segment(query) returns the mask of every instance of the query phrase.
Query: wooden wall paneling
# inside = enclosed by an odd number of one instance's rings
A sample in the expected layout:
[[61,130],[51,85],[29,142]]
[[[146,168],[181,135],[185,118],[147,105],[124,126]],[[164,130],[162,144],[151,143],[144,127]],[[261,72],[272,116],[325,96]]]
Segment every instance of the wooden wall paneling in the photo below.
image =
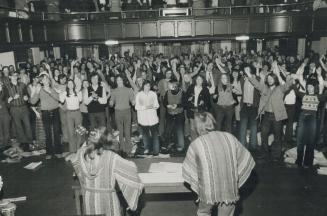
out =
[[195,34],[196,36],[211,35],[211,23],[210,21],[212,20],[195,20]]
[[33,31],[33,38],[34,42],[38,43],[39,42],[43,42],[45,41],[44,32],[44,28],[43,24],[37,23],[33,23],[32,27]]
[[10,43],[16,43],[20,42],[19,34],[19,30],[18,27],[19,23],[15,21],[14,22],[10,22],[8,23],[9,35],[10,39]]
[[232,18],[231,21],[231,34],[248,34],[249,32],[249,19],[246,17],[242,18]]
[[289,20],[290,20],[288,16],[273,16],[269,18],[268,33],[284,33],[288,32],[289,28]]
[[161,21],[160,24],[160,37],[173,37],[175,36],[175,32],[174,21]]
[[55,24],[57,23],[48,23],[47,26],[47,37],[48,41],[64,41],[65,39],[65,25],[61,23]]
[[115,39],[122,38],[123,34],[122,33],[122,24],[118,23],[114,23],[110,24],[107,24],[105,25],[106,39]]
[[6,27],[5,23],[1,22],[0,23],[0,42],[1,44],[4,43],[8,42],[5,40],[7,40],[6,37]]
[[179,37],[188,36],[192,36],[192,21],[178,21],[177,24],[177,36]]
[[265,33],[265,28],[266,24],[265,21],[265,17],[263,16],[254,16],[256,17],[251,17],[250,20],[250,33]]
[[124,27],[125,29],[125,37],[128,38],[139,38],[140,36],[140,31],[139,24],[138,22],[134,22],[132,23],[125,23]]
[[88,32],[88,25],[86,24],[68,24],[66,25],[67,29],[67,39],[70,40],[85,40],[89,39]]
[[143,22],[141,23],[141,27],[142,37],[145,38],[149,38],[149,37],[151,38],[158,37],[157,24],[157,22]]
[[105,38],[105,25],[102,23],[94,23],[96,24],[91,24],[89,25],[90,29],[90,39],[93,40],[104,40]]
[[312,28],[312,17],[308,15],[294,15],[290,18],[292,18],[292,27],[291,31],[297,33],[302,33],[306,34],[310,32],[311,32]]
[[22,40],[24,42],[31,42],[30,33],[30,23],[24,22],[21,23]]
[[214,20],[213,21],[213,29],[214,35],[220,35],[227,34],[229,33],[228,28],[229,28],[228,25],[228,19],[216,19]]

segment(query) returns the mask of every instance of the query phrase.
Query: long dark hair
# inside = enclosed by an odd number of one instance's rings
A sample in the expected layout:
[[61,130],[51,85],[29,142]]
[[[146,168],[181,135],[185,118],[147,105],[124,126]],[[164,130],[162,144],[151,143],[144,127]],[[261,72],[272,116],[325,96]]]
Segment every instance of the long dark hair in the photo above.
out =
[[280,85],[279,80],[276,74],[275,74],[271,72],[272,73],[267,74],[266,78],[265,79],[265,83],[268,87],[269,86],[268,81],[268,77],[271,76],[274,80],[274,84],[275,86],[279,86]]
[[76,86],[75,82],[71,79],[69,79],[67,80],[66,89],[66,96],[69,97],[71,96],[70,91],[70,89],[68,87],[68,82],[70,82],[70,80],[73,84],[73,92],[76,97],[77,95],[76,90]]
[[144,80],[140,89],[142,91],[144,91],[144,86],[148,84],[150,85],[150,90],[151,88],[151,82],[148,80]]
[[[86,159],[86,157],[91,155],[94,151],[95,152],[99,155],[101,155],[102,154],[104,149],[109,149],[113,144],[113,136],[111,132],[107,128],[103,127],[104,128],[96,129],[90,133],[90,136],[87,142],[87,147],[84,154],[84,158]],[[92,136],[95,137],[97,136],[97,133],[100,133],[100,137],[92,139]]]

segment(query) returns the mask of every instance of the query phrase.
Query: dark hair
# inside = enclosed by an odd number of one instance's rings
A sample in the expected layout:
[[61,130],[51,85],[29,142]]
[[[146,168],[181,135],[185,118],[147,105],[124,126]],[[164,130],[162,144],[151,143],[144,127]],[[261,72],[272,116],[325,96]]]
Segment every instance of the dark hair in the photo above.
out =
[[199,74],[195,76],[194,79],[195,80],[194,85],[196,85],[196,80],[199,76],[203,81],[202,86],[204,89],[207,85],[207,83],[205,79],[202,75]]
[[71,82],[69,81],[73,82],[73,86],[74,84],[73,88],[73,92],[76,97],[77,95],[76,90],[76,86],[75,82],[71,79],[69,79],[67,80],[66,91],[66,96],[69,97],[70,96],[70,92],[68,86],[68,82]]
[[[96,151],[97,154],[100,155],[102,154],[102,150],[110,148],[113,144],[113,143],[112,139],[108,140],[108,136],[111,135],[111,139],[113,136],[110,131],[106,128],[101,128],[103,129],[97,129],[99,130],[101,134],[99,139],[96,141],[89,139],[87,142],[87,147],[84,154],[84,158],[85,158],[91,154],[92,152]],[[102,130],[104,131],[101,131]]]
[[60,80],[66,78],[67,78],[65,74],[59,74],[58,77],[58,81],[60,84]]
[[276,74],[275,74],[271,72],[272,73],[267,74],[266,79],[265,77],[265,82],[264,83],[268,86],[269,86],[268,81],[268,77],[271,76],[274,80],[274,84],[275,86],[279,86],[280,85],[279,80]]
[[319,84],[318,80],[310,78],[310,79],[307,80],[306,85],[306,92],[308,95],[308,91],[307,89],[308,85],[312,85],[314,88],[314,94],[319,94]]
[[144,86],[148,84],[150,85],[150,89],[151,87],[151,82],[148,80],[144,80],[143,82],[140,90],[143,91],[144,91]]

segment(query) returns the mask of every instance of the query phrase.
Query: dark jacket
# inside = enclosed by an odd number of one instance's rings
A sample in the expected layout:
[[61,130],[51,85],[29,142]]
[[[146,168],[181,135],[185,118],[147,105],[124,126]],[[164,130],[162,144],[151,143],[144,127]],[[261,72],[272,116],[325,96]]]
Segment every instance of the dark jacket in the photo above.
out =
[[[194,102],[195,98],[194,89],[195,85],[193,83],[188,89],[185,96],[185,100],[184,104],[186,105],[187,115],[188,118],[194,118],[194,112],[199,111],[199,112],[204,111],[209,111],[209,110],[211,107],[210,99],[210,95],[209,91],[207,87],[203,87],[198,97],[198,104],[197,109],[194,105]],[[200,102],[203,101],[203,102],[200,106]]]

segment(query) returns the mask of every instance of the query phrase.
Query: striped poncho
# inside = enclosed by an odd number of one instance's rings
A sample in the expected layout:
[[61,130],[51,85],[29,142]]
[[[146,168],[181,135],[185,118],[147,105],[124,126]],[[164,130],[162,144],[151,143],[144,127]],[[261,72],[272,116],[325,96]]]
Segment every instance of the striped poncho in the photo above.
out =
[[238,189],[245,183],[255,165],[255,163],[251,155],[233,135],[223,132],[214,131],[199,137],[191,143],[183,164],[183,175],[184,181],[191,185],[192,190],[198,194],[200,201],[211,205],[224,203],[226,204],[235,203],[238,201],[239,197]]
[[91,175],[88,166],[89,168],[88,162],[84,159],[85,147],[82,147],[77,153],[76,157],[72,161],[73,166],[80,182],[83,194],[85,213],[94,215],[103,214],[107,216],[121,216],[122,214],[120,203],[117,194],[117,189],[121,191],[128,205],[131,210],[136,210],[139,197],[143,190],[143,185],[139,179],[136,166],[133,162],[123,159],[118,155],[110,151],[104,151],[100,157],[99,165],[97,171]]

